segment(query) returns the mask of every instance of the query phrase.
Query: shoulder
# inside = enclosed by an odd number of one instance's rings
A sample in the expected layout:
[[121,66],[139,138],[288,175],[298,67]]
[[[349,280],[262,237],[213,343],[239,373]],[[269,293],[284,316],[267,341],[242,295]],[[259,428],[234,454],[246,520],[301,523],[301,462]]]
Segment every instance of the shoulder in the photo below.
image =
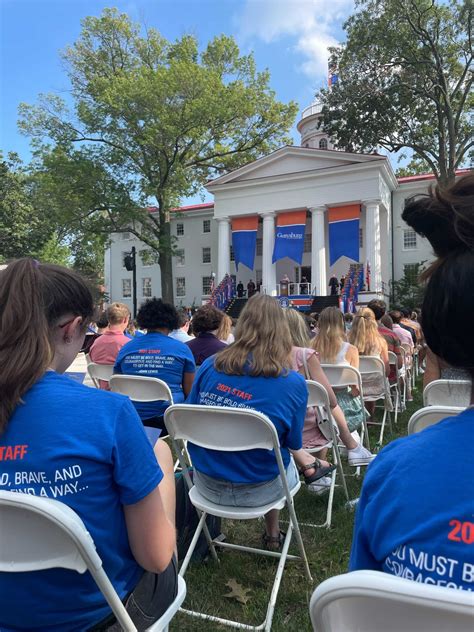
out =
[[107,391],[90,387],[75,381],[70,378],[65,374],[47,375],[42,381],[46,388],[51,393],[56,392],[67,405],[69,409],[76,408],[82,410],[87,409],[96,412],[100,409],[102,411],[105,409],[109,410],[111,414],[119,413],[122,408],[129,403],[129,398],[125,396]]

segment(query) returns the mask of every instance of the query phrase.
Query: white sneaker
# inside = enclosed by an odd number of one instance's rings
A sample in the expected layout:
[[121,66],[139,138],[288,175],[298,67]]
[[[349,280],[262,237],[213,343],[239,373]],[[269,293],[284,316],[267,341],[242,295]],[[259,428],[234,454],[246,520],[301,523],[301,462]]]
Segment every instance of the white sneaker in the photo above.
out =
[[310,492],[317,495],[321,495],[328,491],[330,487],[332,478],[330,476],[326,476],[310,484],[307,488]]
[[363,446],[360,445],[355,448],[351,450],[348,450],[348,461],[350,466],[365,466],[369,464],[376,456]]
[[[347,448],[343,445],[339,445],[339,452],[341,457],[346,458],[348,457],[348,452]],[[352,432],[351,431],[351,435],[358,444],[362,443],[361,442],[361,439],[359,434],[357,430],[356,430]]]

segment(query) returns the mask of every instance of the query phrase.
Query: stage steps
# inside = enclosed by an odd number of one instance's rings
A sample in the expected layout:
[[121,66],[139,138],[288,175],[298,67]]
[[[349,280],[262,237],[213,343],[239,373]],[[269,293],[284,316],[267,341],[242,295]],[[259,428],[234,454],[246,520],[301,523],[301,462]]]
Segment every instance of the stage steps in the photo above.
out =
[[320,313],[324,308],[334,306],[339,308],[339,296],[333,296],[322,296],[314,297],[313,301],[311,305],[310,312],[315,312]]
[[247,298],[242,298],[234,297],[226,308],[225,311],[230,317],[235,319],[239,317],[241,312],[246,304],[248,300]]

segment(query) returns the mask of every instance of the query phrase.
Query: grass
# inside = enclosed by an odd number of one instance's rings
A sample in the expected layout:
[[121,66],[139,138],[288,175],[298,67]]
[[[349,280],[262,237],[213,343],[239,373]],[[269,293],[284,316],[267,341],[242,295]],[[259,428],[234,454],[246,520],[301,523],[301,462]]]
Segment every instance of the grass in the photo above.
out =
[[[220,565],[211,560],[206,563],[191,564],[186,574],[187,594],[184,607],[235,620],[252,625],[259,625],[263,621],[276,566],[276,560],[248,554],[219,550]],[[345,508],[345,497],[341,488],[336,488],[332,525],[329,529],[300,527],[314,582],[309,586],[300,563],[292,561],[287,562],[277,600],[272,628],[272,632],[311,632],[308,608],[309,599],[316,586],[327,578],[347,571],[353,528],[354,512]],[[259,521],[224,521],[221,528],[228,541],[254,546],[260,546],[263,524]],[[294,499],[299,522],[323,523],[325,519],[327,496],[318,497],[302,489]],[[211,632],[225,630],[224,626],[178,613],[170,626],[171,632]],[[422,405],[420,388],[414,391],[414,401],[408,404],[407,410],[398,417],[398,423],[391,433],[386,426],[384,444],[405,435],[409,418]],[[245,605],[224,596],[231,591],[225,584],[232,578],[248,589],[249,600]],[[349,497],[356,498],[359,494],[364,472],[362,467],[362,476],[348,478]],[[370,429],[371,446],[375,445],[378,438],[379,427],[373,425]],[[290,551],[297,553],[293,539]]]

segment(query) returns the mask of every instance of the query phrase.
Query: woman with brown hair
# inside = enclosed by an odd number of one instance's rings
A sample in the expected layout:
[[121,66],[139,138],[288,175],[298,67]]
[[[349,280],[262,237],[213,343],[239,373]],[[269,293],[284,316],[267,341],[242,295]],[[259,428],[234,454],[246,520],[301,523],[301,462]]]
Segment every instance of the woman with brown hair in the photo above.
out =
[[[319,335],[311,341],[311,348],[318,352],[321,363],[326,364],[349,365],[357,369],[359,368],[359,352],[355,346],[346,341],[345,324],[343,313],[336,307],[328,307],[321,312],[319,320]],[[344,388],[334,389],[337,400],[343,412],[350,432],[355,433],[360,427],[363,421],[363,412],[358,389],[354,387],[350,388]]]
[[[136,626],[142,629],[161,616],[176,595],[176,565],[173,555],[175,546],[173,461],[168,446],[161,441],[152,449],[139,418],[128,398],[82,385],[63,375],[80,350],[94,310],[92,295],[81,277],[72,270],[27,259],[19,259],[0,273],[0,456],[14,446],[23,446],[20,458],[0,459],[3,479],[9,481],[6,490],[59,499],[78,513],[92,536],[106,572],[121,599],[127,599],[126,606]],[[31,572],[0,573],[0,629],[31,630],[38,628],[58,631],[104,629],[115,622],[109,606],[89,573],[79,574],[63,568]]]
[[[290,355],[292,346],[288,325],[277,300],[261,293],[249,300],[239,318],[235,333],[235,342],[213,357],[206,360],[197,374],[187,403],[250,408],[266,414],[273,423],[279,436],[282,457],[287,473],[290,490],[298,482],[298,473],[290,454],[290,449],[299,464],[308,485],[330,473],[334,467],[313,457],[302,450],[302,430],[306,412],[307,391],[304,379],[291,369]],[[190,444],[188,448],[195,468],[195,483],[200,492],[212,502],[241,506],[258,506],[272,502],[283,496],[281,481],[275,459],[271,452],[261,449],[232,453],[209,450]],[[281,540],[277,510],[267,513],[264,540],[268,548],[279,548]]]
[[231,317],[224,313],[221,323],[217,331],[216,336],[218,339],[226,344],[231,344],[234,342],[235,338],[232,332],[232,327],[233,323]]
[[[291,351],[292,367],[307,379],[313,380],[321,384],[327,391],[333,417],[337,424],[341,440],[348,452],[349,464],[353,466],[366,466],[376,457],[352,436],[343,412],[338,403],[335,393],[328,380],[320,364],[317,352],[311,348],[307,325],[303,317],[296,309],[286,309],[285,314],[289,327],[293,346]],[[303,449],[313,449],[325,444],[327,440],[318,427],[316,410],[308,406],[303,429]],[[321,458],[325,458],[326,450],[317,454]],[[320,481],[319,485],[325,485]]]
[[217,334],[225,314],[220,310],[211,304],[207,304],[200,307],[194,315],[191,322],[192,332],[196,337],[186,343],[193,355],[197,366],[201,365],[207,358],[215,354],[226,347],[226,343],[218,339]]

